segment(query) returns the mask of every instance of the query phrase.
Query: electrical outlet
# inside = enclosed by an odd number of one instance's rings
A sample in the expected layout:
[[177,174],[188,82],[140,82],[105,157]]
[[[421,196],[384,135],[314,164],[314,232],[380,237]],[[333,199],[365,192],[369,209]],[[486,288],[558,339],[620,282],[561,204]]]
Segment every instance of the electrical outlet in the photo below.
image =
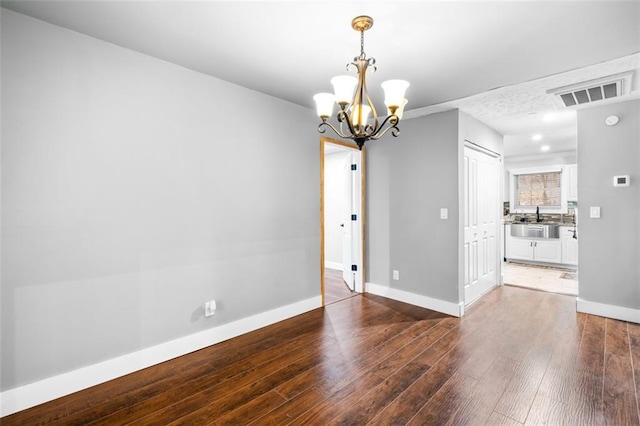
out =
[[216,306],[216,301],[214,300],[212,300],[205,303],[205,317],[209,317],[214,315],[215,314]]
[[399,270],[393,270],[393,279],[395,280],[399,280]]

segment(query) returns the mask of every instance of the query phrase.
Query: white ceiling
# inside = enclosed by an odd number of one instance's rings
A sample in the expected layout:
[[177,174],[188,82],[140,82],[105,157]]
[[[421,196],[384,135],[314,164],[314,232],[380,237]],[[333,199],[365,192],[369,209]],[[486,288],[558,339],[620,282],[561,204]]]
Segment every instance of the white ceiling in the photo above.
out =
[[[365,52],[377,60],[378,70],[367,78],[372,98],[381,99],[379,83],[391,77],[410,80],[406,117],[414,117],[442,108],[457,107],[506,134],[507,153],[524,154],[532,132],[545,133],[545,143],[555,141],[565,149],[571,142],[575,148],[575,121],[544,122],[541,118],[544,112],[555,108],[544,91],[614,70],[640,68],[640,1],[463,1],[223,1],[1,1],[3,7],[171,62],[310,108],[314,93],[331,90],[329,78],[345,72],[345,65],[360,52],[359,34],[350,27],[352,17],[366,13],[375,19],[374,27],[365,33]],[[633,97],[638,92],[636,76]]]

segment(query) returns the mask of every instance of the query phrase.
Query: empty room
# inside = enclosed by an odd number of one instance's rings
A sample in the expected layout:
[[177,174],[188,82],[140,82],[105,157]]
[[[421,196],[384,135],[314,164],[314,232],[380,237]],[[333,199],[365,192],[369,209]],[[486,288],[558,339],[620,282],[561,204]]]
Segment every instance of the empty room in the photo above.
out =
[[0,425],[310,425],[640,425],[640,1],[146,1],[0,1]]

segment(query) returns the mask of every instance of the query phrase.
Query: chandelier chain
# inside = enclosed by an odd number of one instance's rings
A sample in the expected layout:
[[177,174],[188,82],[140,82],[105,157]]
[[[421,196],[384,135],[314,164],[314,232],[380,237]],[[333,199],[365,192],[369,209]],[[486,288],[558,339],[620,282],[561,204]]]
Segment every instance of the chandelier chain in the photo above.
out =
[[363,29],[359,32],[361,32],[361,52],[360,57],[361,59],[365,59],[366,57],[366,55],[364,51],[364,29]]

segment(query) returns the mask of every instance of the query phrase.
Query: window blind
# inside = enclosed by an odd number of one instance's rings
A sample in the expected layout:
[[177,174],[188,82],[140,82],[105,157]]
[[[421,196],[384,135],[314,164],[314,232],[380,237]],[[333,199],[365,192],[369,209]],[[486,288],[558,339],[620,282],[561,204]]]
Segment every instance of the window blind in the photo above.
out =
[[516,207],[531,207],[535,206],[548,207],[560,207],[561,203],[561,172],[547,172],[545,173],[523,174],[515,175],[516,199]]

